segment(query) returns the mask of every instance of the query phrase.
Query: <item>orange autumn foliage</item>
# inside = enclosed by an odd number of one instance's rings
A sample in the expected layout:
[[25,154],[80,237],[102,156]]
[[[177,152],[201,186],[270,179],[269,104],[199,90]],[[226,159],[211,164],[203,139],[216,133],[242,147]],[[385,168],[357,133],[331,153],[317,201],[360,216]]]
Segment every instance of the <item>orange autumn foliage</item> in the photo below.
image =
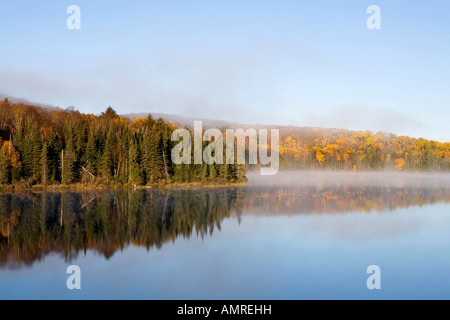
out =
[[15,149],[14,145],[9,141],[4,141],[2,146],[0,149],[0,151],[4,153],[7,162],[9,162],[13,168],[17,168],[20,169],[22,164],[21,165],[19,152]]

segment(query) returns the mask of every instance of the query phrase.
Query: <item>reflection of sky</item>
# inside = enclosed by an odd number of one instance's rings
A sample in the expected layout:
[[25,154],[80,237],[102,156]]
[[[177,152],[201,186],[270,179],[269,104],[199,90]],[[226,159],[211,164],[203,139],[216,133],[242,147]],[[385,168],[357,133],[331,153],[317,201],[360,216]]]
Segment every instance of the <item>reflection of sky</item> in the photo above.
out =
[[[439,204],[380,213],[358,214],[282,216],[256,217],[244,215],[240,226],[236,219],[224,220],[222,230],[203,240],[194,237],[164,244],[161,250],[130,247],[115,254],[109,261],[90,252],[71,263],[80,265],[82,272],[82,290],[78,292],[67,290],[65,284],[67,277],[65,270],[69,263],[52,254],[42,262],[35,263],[32,268],[23,268],[19,270],[0,270],[0,298],[132,298],[155,299],[271,299],[348,298],[450,298],[450,278],[447,272],[450,268],[450,241],[447,227],[450,223],[450,205]],[[365,285],[368,276],[364,271],[371,264],[380,265],[382,274],[382,291],[369,291]]]

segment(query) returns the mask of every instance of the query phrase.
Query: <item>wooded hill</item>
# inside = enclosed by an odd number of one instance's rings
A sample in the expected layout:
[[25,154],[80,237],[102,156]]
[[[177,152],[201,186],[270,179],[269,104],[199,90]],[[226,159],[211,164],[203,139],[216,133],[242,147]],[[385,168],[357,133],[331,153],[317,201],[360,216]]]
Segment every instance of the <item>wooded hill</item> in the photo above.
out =
[[368,131],[356,131],[333,129],[303,128],[299,130],[290,128],[279,132],[281,137],[280,146],[280,168],[301,169],[321,168],[336,169],[367,170],[381,170],[386,169],[416,171],[450,171],[450,142],[445,143],[427,140],[422,138],[414,138],[381,132],[375,133]]
[[[328,129],[312,127],[279,126],[273,125],[253,125],[219,120],[201,119],[194,120],[202,120],[204,128],[233,129],[241,128],[245,130],[250,128],[259,129],[280,129],[280,169],[323,169],[364,170],[382,170],[437,171],[450,170],[450,135],[448,142],[441,142],[396,135],[392,133],[363,131],[356,131],[340,129]],[[192,128],[194,119],[168,114],[157,114],[165,120],[180,127],[187,127]],[[146,116],[146,113],[126,115],[132,119],[138,117]]]
[[171,151],[176,142],[171,141],[171,134],[177,127],[160,119],[156,120],[150,116],[132,121],[118,114],[110,107],[100,115],[84,114],[77,111],[60,109],[52,110],[21,104],[11,104],[5,99],[0,105],[0,184],[23,184],[28,187],[37,184],[72,184],[81,182],[92,184],[119,184],[144,185],[157,183],[186,182],[209,182],[230,183],[246,181],[246,168],[242,165],[225,164],[175,165],[171,162]]
[[[168,123],[160,118],[156,120],[151,116],[133,119],[119,115],[110,107],[100,115],[84,114],[72,109],[44,108],[19,103],[13,104],[5,100],[0,103],[0,185],[20,183],[28,187],[37,184],[72,184],[76,183],[145,185],[155,183],[196,182],[232,183],[246,181],[246,167],[242,165],[215,164],[187,165],[174,165],[171,160],[171,151],[176,142],[171,142],[171,133],[179,127],[173,123]],[[341,130],[302,127],[280,127],[280,169],[319,169],[374,170],[390,169],[397,170],[428,170],[439,171],[450,170],[450,142],[445,143],[378,132]],[[229,128],[249,129],[249,125],[230,124]],[[277,128],[266,125],[266,129]],[[253,126],[257,129],[262,126]]]

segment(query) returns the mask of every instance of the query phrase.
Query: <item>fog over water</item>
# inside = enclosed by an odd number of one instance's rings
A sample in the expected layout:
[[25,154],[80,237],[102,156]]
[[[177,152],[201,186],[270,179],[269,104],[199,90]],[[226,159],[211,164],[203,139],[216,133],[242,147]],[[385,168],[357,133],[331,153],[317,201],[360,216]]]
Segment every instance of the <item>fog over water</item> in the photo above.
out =
[[[274,176],[260,176],[258,170],[249,174],[249,185],[241,186],[170,190],[166,188],[110,190],[0,192],[0,299],[23,298],[47,298],[72,299],[83,298],[208,299],[212,298],[227,299],[370,298],[450,298],[450,279],[447,275],[450,268],[450,242],[448,230],[450,223],[450,175],[437,173],[291,171],[282,171]],[[74,293],[66,288],[66,267],[72,263],[82,268],[82,290]],[[380,266],[382,273],[382,290],[375,293],[366,288],[367,267],[374,264]]]
[[288,187],[320,185],[337,187],[342,186],[361,186],[384,187],[415,187],[438,188],[450,188],[450,173],[428,172],[407,172],[383,171],[363,172],[341,171],[279,171],[276,175],[270,176],[264,176],[260,175],[258,170],[248,172],[249,182],[251,186],[277,186]]

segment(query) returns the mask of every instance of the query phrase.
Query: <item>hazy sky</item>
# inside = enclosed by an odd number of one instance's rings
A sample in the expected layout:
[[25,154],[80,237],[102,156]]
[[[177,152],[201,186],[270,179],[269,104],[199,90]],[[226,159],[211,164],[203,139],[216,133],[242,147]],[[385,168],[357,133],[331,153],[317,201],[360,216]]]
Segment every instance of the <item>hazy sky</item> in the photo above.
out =
[[[140,112],[165,112],[200,118],[235,120],[239,122],[381,130],[418,137],[450,141],[450,1],[376,0],[311,1],[291,0],[240,0],[78,1],[1,1],[0,8],[0,92],[32,101],[65,107],[74,106],[82,112],[99,113],[111,104],[119,113]],[[367,7],[376,3],[381,9],[381,30],[370,30],[366,27]],[[66,26],[67,6],[77,4],[81,10],[81,30],[69,30]]]

